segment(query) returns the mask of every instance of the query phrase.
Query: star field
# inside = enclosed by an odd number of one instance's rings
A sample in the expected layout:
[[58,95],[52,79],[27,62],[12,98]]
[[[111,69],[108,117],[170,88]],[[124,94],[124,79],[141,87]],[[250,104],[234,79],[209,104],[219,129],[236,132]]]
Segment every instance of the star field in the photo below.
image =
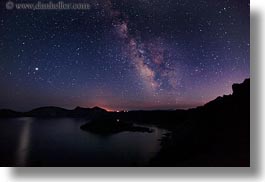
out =
[[250,20],[249,1],[245,0],[151,0],[93,0],[87,2],[91,4],[91,10],[44,10],[40,11],[26,10],[5,10],[5,3],[1,3],[0,22],[0,108],[8,108],[22,110],[26,110],[42,106],[53,105],[72,109],[76,106],[90,107],[97,106],[112,110],[151,109],[165,109],[188,108],[201,105],[223,94],[230,94],[232,83],[241,82],[250,76],[249,48],[250,50],[249,29]]

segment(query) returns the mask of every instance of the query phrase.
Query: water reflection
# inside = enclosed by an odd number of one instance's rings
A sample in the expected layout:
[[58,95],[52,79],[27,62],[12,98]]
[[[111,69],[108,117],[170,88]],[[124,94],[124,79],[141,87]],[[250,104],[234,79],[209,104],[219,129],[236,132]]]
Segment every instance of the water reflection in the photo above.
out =
[[25,122],[24,123],[22,127],[21,132],[19,136],[17,152],[17,166],[26,166],[27,162],[28,152],[29,154],[30,142],[30,133],[31,127],[33,120],[32,118],[23,118],[22,117],[21,122]]
[[69,118],[53,119],[19,118],[0,120],[0,166],[85,166],[143,166],[147,165],[149,160],[160,150],[160,144],[159,140],[165,131],[155,127],[151,127],[155,131],[152,133],[130,132],[122,132],[106,138],[81,130],[80,126],[87,122],[86,120],[78,120]]

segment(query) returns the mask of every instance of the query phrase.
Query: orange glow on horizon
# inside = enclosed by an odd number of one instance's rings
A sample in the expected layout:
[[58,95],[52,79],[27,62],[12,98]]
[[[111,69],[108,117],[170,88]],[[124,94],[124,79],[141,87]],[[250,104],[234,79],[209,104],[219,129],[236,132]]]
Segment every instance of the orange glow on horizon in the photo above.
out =
[[113,112],[117,110],[115,110],[104,106],[97,106],[109,112]]

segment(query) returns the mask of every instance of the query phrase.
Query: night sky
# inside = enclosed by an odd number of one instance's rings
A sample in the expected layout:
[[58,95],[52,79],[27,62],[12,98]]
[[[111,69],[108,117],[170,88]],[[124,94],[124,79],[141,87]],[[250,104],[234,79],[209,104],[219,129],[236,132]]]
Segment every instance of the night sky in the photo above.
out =
[[[0,108],[8,108],[22,111],[42,106],[56,106],[68,108],[73,108],[77,106],[88,107],[98,106],[110,110],[159,109],[167,109],[188,108],[201,105],[219,96],[232,93],[231,84],[241,82],[246,78],[250,77],[250,65],[249,56],[250,42],[249,38],[250,28],[249,0],[93,0],[81,2],[88,2],[92,7],[88,10],[5,10],[5,2],[1,3],[0,22]],[[33,2],[29,0],[25,2]]]

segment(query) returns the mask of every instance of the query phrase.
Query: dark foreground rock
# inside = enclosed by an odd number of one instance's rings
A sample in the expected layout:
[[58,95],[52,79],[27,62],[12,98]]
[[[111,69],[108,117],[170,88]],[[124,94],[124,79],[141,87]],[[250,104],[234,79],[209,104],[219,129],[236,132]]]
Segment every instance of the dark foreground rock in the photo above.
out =
[[215,167],[219,166],[240,167],[250,167],[250,80],[248,79],[241,84],[233,84],[233,94],[217,98],[201,107],[188,110],[188,115],[187,120],[176,127],[172,127],[172,131],[162,139],[161,146],[162,146],[161,150],[155,158],[150,163],[151,166],[194,166]]

